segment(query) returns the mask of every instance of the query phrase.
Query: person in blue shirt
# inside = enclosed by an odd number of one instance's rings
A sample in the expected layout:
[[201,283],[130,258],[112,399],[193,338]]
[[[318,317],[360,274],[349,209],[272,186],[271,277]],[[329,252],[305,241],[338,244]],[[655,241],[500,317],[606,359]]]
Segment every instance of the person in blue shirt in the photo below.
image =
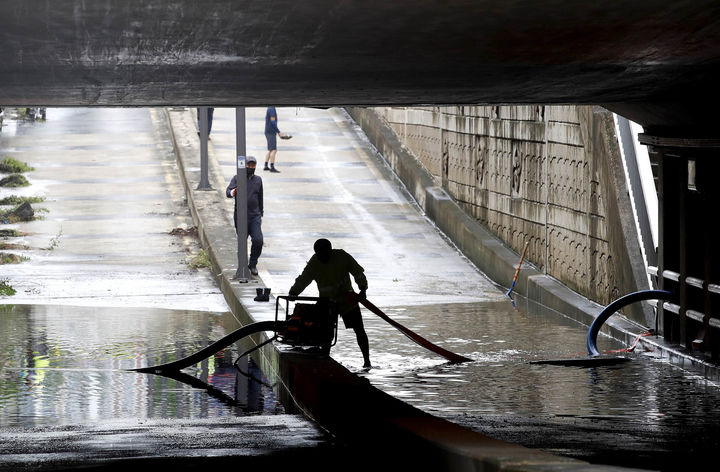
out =
[[[248,266],[252,275],[258,276],[257,263],[262,252],[263,244],[263,235],[261,227],[262,217],[264,215],[263,196],[263,186],[261,176],[254,175],[257,163],[256,158],[249,155],[246,159],[247,185],[247,205],[248,235],[251,239],[251,249]],[[226,189],[226,197],[231,198],[236,197],[237,189],[237,180],[235,174]],[[237,232],[237,205],[234,205],[234,224]]]
[[265,135],[267,142],[267,147],[268,151],[265,160],[264,171],[268,171],[276,173],[280,172],[275,167],[275,162],[277,151],[277,136],[284,137],[283,133],[278,129],[278,119],[276,110],[274,106],[271,106],[267,107],[265,121]]

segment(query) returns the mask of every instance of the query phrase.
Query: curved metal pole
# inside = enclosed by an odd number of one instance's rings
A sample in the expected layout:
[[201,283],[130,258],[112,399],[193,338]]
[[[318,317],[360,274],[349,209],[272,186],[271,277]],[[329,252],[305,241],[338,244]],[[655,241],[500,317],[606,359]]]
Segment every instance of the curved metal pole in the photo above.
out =
[[587,335],[587,348],[590,356],[597,356],[600,354],[596,346],[598,333],[600,329],[610,316],[623,307],[635,302],[654,299],[666,300],[670,300],[672,296],[672,292],[661,290],[645,290],[626,295],[618,299],[611,303],[605,308],[601,312],[592,323]]

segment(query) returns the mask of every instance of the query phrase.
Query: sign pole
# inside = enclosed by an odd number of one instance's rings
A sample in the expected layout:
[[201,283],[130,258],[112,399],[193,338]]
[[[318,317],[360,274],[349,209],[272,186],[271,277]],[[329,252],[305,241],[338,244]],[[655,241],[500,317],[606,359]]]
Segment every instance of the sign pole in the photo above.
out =
[[201,168],[200,181],[196,190],[213,190],[209,182],[208,161],[208,138],[209,132],[208,111],[208,107],[198,107],[199,121],[200,147]]
[[236,107],[236,170],[237,190],[235,204],[236,202],[237,222],[237,247],[238,267],[236,273],[236,279],[242,283],[247,283],[249,279],[247,240],[248,221],[247,214],[247,184],[246,161],[246,138],[245,107]]

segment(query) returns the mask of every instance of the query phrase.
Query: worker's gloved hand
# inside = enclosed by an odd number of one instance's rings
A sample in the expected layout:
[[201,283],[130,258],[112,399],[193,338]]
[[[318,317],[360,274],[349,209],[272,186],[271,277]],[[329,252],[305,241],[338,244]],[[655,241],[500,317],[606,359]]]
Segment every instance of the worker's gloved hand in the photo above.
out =
[[230,193],[232,194],[230,195],[234,197],[236,195],[237,191],[237,189],[235,188],[233,188]]
[[365,300],[366,298],[366,291],[364,288],[362,291],[361,289],[358,295],[358,296],[360,300]]

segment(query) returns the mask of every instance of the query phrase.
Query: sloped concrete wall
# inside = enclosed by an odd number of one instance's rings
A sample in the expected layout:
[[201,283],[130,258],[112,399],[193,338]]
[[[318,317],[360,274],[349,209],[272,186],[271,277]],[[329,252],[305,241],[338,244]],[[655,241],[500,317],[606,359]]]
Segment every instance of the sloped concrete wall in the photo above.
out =
[[[454,106],[450,107],[390,107],[349,110],[378,147],[378,140],[388,140],[371,127],[388,126],[411,157],[429,174],[433,185],[442,189],[470,216],[518,254],[529,241],[526,259],[542,273],[552,276],[576,292],[604,306],[627,293],[648,287],[624,176],[621,158],[611,113],[599,107],[581,106]],[[639,306],[631,308],[631,318],[651,326],[653,313]],[[400,163],[396,153],[390,153],[389,163],[397,172],[408,165]],[[412,192],[426,211],[425,192]],[[369,113],[379,121],[356,118]],[[495,280],[502,285],[508,285],[509,281]],[[409,180],[398,173],[407,185]]]

